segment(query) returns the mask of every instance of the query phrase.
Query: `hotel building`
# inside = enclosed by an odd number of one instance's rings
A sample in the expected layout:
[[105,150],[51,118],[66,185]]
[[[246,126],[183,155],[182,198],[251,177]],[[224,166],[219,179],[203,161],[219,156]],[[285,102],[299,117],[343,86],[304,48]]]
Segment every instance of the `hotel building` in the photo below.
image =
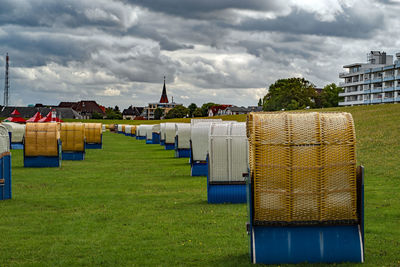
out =
[[393,63],[393,56],[379,51],[371,51],[367,56],[367,63],[355,63],[343,66],[347,71],[339,74],[339,78],[344,79],[344,82],[339,83],[339,86],[345,90],[338,95],[344,97],[344,102],[339,102],[339,106],[347,106],[386,103],[396,103],[400,102],[400,53],[396,53],[396,59]]

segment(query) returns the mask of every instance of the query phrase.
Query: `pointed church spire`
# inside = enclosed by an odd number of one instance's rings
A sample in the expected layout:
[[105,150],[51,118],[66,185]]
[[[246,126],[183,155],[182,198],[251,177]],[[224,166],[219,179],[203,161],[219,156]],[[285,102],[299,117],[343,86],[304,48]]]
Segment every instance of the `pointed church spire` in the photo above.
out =
[[166,91],[165,79],[165,75],[164,78],[164,82],[163,89],[160,101],[160,103],[169,103]]

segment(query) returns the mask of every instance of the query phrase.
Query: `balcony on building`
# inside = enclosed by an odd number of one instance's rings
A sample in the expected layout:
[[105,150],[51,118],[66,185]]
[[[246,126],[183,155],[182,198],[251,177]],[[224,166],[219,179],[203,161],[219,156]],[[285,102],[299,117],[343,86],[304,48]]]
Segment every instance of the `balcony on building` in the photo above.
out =
[[385,66],[384,65],[383,70],[390,70],[395,68],[395,65],[387,65],[389,66]]
[[382,91],[382,87],[375,87],[371,89],[371,93],[381,93]]
[[395,80],[395,79],[394,75],[390,76],[385,77],[387,76],[385,76],[383,80],[384,81],[391,81]]
[[394,91],[394,86],[387,86],[389,87],[384,87],[383,92],[390,92]]
[[387,103],[394,102],[394,98],[393,97],[391,98],[387,98],[385,97],[382,102]]

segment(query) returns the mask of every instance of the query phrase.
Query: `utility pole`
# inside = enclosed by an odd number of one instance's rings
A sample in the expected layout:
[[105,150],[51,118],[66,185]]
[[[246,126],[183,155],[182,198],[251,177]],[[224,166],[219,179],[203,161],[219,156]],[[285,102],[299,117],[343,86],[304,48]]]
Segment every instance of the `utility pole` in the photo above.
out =
[[6,107],[8,106],[9,94],[9,57],[7,52],[6,57],[6,64],[5,79],[4,96],[4,106]]

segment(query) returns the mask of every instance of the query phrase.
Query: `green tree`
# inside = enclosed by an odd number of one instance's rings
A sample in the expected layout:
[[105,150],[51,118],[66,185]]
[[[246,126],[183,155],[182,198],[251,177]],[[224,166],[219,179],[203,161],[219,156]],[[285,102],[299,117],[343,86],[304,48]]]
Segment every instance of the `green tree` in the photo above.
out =
[[263,105],[261,97],[258,102],[258,106],[262,106]]
[[203,117],[207,117],[208,116],[208,112],[209,108],[215,105],[219,105],[211,102],[208,103],[204,103],[201,108],[202,114]]
[[173,108],[166,114],[165,118],[167,119],[178,118],[182,118],[188,115],[189,109],[183,106],[184,105],[180,105]]
[[197,109],[193,112],[192,116],[193,114],[193,117],[202,117],[202,112],[201,108],[195,108]]
[[157,107],[154,112],[154,119],[157,120],[161,119],[161,118],[164,114],[164,110],[158,107]]
[[103,115],[99,113],[95,112],[93,112],[92,115],[92,119],[103,119]]
[[275,111],[285,109],[303,109],[307,107],[314,107],[315,105],[314,101],[316,96],[315,87],[316,86],[303,78],[289,78],[287,79],[280,79],[270,86],[268,94],[264,97],[263,102],[263,110],[270,111]]
[[196,109],[197,109],[197,105],[195,103],[191,103],[188,107],[189,111],[189,117],[193,117],[193,114]]
[[330,84],[326,85],[323,89],[321,93],[316,99],[316,106],[320,108],[337,107],[339,102],[341,102],[344,100],[343,97],[339,97],[339,93],[343,92],[343,88],[336,86],[335,82]]
[[116,112],[112,107],[107,107],[105,113],[106,111],[106,118],[109,119],[122,119],[122,114],[120,112]]

